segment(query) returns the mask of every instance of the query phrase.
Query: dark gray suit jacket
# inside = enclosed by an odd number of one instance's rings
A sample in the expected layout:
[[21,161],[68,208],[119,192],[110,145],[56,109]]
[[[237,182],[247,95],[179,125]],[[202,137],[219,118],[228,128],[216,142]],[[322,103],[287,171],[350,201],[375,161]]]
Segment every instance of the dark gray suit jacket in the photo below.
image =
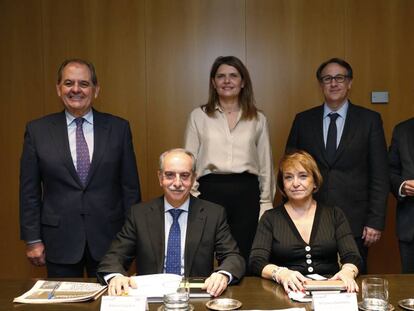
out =
[[86,241],[92,256],[98,262],[108,249],[113,238],[123,225],[126,213],[130,206],[140,201],[139,180],[129,124],[126,120],[94,110],[94,152],[86,185],[83,186],[78,176],[71,157],[67,130],[66,117],[64,112],[52,114],[27,123],[21,160],[20,183],[20,219],[21,239],[28,241],[42,239],[45,245],[47,260],[60,264],[72,264],[78,262],[83,255]]
[[323,105],[311,109],[297,114],[293,123],[286,147],[288,151],[294,149],[303,149],[312,155],[316,161],[323,177],[323,185],[315,197],[323,204],[340,207],[344,212],[350,224],[354,237],[361,237],[364,225],[379,230],[384,230],[388,194],[389,190],[389,172],[386,145],[381,117],[378,113],[349,103],[349,106],[340,143],[337,150],[334,162],[331,166],[327,161],[323,135]]
[[414,197],[403,197],[399,196],[399,189],[401,185],[405,180],[414,179],[414,118],[413,118],[396,125],[393,132],[391,145],[389,149],[389,156],[391,183],[391,189],[398,201],[397,210],[397,233],[399,240],[409,242],[413,240],[414,236],[414,227],[413,223],[414,217]]
[[[187,225],[184,260],[184,276],[208,277],[214,270],[225,270],[233,275],[233,283],[239,281],[245,273],[245,263],[239,252],[237,245],[231,234],[227,222],[224,208],[218,205],[191,196],[190,201]],[[164,198],[160,197],[149,202],[139,204],[132,207],[122,230],[118,233],[109,250],[100,263],[98,270],[98,279],[103,282],[102,276],[111,273],[120,273],[126,275],[132,260],[136,258],[137,274],[140,275],[158,273],[163,273],[165,247],[164,210]],[[214,255],[219,265],[214,269]]]

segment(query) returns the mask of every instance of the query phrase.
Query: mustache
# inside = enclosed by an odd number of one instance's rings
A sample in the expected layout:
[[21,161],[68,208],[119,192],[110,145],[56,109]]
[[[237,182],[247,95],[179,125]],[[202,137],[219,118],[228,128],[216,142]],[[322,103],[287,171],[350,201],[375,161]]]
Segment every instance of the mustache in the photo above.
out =
[[173,186],[171,186],[167,188],[171,191],[178,192],[184,192],[185,190],[185,188],[183,187],[177,188]]

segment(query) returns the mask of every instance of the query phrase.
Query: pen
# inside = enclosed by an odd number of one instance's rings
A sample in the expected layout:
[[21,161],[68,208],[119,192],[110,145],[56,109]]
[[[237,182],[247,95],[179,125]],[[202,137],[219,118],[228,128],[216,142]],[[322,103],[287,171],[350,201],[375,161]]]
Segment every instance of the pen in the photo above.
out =
[[53,287],[52,291],[48,294],[48,298],[46,299],[52,299],[54,297],[55,293],[55,292],[60,285],[60,282],[57,282],[55,286]]

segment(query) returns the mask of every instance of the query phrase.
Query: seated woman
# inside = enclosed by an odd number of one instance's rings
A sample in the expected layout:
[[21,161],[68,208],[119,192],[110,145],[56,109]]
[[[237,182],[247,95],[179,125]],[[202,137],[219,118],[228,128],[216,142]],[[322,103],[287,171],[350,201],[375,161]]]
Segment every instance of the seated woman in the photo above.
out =
[[[360,255],[345,215],[339,208],[323,205],[314,200],[312,195],[321,187],[322,177],[314,160],[309,154],[303,151],[298,151],[291,154],[286,155],[281,159],[277,180],[277,185],[283,196],[285,202],[276,208],[265,212],[259,223],[249,259],[250,272],[268,279],[272,279],[283,286],[286,292],[303,290],[303,282],[308,279],[307,274],[320,274],[344,281],[348,292],[358,291],[358,287],[355,281],[361,261]],[[343,267],[339,270],[338,253]]]

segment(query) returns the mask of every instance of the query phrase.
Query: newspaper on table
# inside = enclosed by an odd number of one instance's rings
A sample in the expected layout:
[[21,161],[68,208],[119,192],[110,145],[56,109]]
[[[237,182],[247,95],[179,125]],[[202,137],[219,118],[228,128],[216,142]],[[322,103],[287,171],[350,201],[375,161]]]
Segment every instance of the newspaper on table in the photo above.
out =
[[107,287],[108,286],[103,286],[98,283],[77,282],[57,281],[38,280],[35,284],[29,291],[18,297],[14,298],[13,302],[21,303],[38,304],[63,303],[82,302],[84,301],[95,300],[103,294]]

